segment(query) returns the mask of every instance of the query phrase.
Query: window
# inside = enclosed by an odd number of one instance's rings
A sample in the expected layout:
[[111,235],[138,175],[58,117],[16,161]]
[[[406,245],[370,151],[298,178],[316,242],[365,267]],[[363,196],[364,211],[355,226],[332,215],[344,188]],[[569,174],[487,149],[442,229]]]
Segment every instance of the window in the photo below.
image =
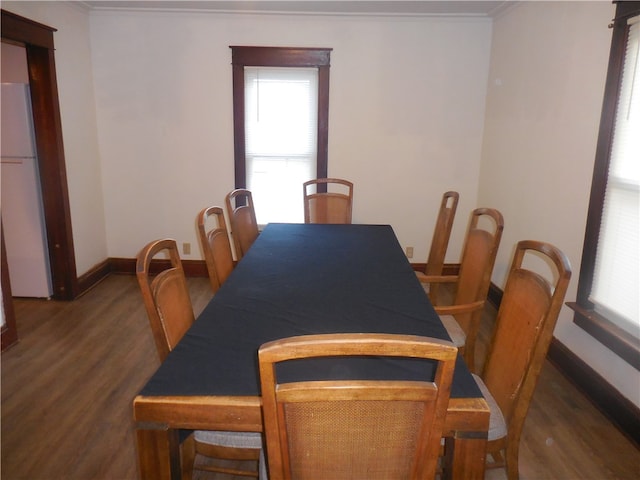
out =
[[607,185],[605,194],[592,288],[590,298],[598,312],[617,319],[616,323],[626,330],[638,336],[637,328],[640,324],[638,299],[640,288],[638,265],[639,256],[638,243],[640,184],[640,57],[638,53],[640,45],[640,17],[634,17],[630,23],[613,134]]
[[639,313],[640,269],[639,243],[640,237],[640,2],[620,2],[617,7],[613,28],[612,44],[596,156],[578,292],[577,302],[569,305],[576,311],[574,321],[631,364],[640,370],[640,317]]
[[303,222],[302,183],[312,178],[327,176],[328,102],[330,49],[300,49],[273,47],[232,47],[235,157],[235,188],[247,188],[252,191],[258,223],[262,225],[271,222]]
[[270,222],[301,222],[303,218],[303,202],[295,201],[301,197],[301,184],[315,177],[317,148],[317,69],[245,67],[245,154],[247,187],[253,194],[257,220],[261,225]]

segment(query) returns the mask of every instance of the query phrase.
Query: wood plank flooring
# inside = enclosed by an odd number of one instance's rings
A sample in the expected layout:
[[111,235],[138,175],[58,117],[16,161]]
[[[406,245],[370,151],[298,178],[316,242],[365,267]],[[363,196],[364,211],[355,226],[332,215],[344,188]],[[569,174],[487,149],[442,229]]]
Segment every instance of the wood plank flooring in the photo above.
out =
[[[6,480],[83,480],[88,479],[125,480],[137,478],[131,401],[159,365],[135,276],[112,275],[75,302],[16,299],[15,305],[20,342],[1,355],[1,479]],[[526,423],[521,446],[520,471],[522,480],[547,479],[640,479],[640,452],[552,366],[546,363]],[[190,277],[189,283],[196,315],[210,298],[208,279]],[[485,344],[494,314],[489,307],[485,316],[481,344]],[[230,480],[235,477],[198,473],[194,475],[196,480]],[[487,479],[505,479],[502,470],[488,472]]]

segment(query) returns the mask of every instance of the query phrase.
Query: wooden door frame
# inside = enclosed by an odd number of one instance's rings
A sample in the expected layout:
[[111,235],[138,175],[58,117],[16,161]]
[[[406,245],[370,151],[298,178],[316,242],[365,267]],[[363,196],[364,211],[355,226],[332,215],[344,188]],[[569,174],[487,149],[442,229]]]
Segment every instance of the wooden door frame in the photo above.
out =
[[3,10],[1,10],[1,32],[2,40],[21,45],[26,48],[36,145],[48,246],[53,292],[53,298],[59,300],[71,300],[79,295],[79,285],[76,269],[63,143],[54,54],[53,35],[56,29]]
[[1,329],[1,350],[3,351],[17,342],[18,338],[13,302],[11,298],[12,294],[8,273],[8,266],[6,258],[6,253],[3,228],[0,216],[0,252],[1,260],[0,281],[2,296],[2,306],[5,322]]

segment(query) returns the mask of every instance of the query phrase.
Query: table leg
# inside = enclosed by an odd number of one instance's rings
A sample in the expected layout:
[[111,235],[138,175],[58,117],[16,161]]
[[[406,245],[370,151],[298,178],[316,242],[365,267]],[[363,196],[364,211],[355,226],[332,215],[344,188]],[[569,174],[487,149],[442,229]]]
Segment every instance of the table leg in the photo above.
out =
[[139,474],[140,480],[179,480],[181,477],[179,443],[178,432],[179,431],[156,425],[138,425],[136,432]]
[[450,437],[445,437],[445,453],[443,471],[443,479],[452,480],[464,479],[465,480],[483,480],[484,478],[486,459],[486,432],[478,432],[477,435],[472,432],[461,432],[460,434]]

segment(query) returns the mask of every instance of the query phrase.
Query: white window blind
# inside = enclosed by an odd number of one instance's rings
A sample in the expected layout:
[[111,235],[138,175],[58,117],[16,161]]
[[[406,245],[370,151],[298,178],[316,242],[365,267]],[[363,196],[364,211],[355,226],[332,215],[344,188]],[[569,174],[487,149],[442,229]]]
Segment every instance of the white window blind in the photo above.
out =
[[262,225],[271,222],[303,222],[302,183],[316,176],[317,136],[318,70],[314,68],[289,68],[245,67],[245,146],[247,181],[247,188],[252,191],[258,223]]
[[616,113],[607,186],[603,209],[592,290],[589,300],[594,303],[594,308],[630,333],[640,338],[640,234],[640,37],[640,17],[635,17],[631,20],[624,62],[621,86]]

